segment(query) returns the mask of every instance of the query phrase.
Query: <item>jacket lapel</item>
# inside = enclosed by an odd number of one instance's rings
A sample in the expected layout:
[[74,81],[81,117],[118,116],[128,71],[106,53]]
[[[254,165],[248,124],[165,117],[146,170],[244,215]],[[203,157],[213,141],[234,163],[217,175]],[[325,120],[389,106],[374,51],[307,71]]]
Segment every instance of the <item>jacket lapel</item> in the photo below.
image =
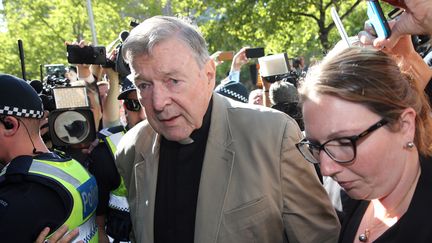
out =
[[143,227],[145,233],[141,236],[137,236],[137,240],[140,242],[154,242],[154,216],[155,202],[158,166],[160,142],[157,134],[152,141],[152,146],[151,151],[145,152],[146,151],[139,152],[144,160],[135,164],[135,175],[136,181],[135,183],[137,203],[137,208],[136,217],[141,218],[138,222],[142,222],[142,225],[137,227]]
[[203,165],[201,176],[196,213],[194,242],[216,242],[222,218],[225,198],[230,182],[234,159],[235,152],[228,148],[232,142],[231,134],[227,120],[227,111],[225,101],[217,95],[213,95],[213,105],[211,123]]

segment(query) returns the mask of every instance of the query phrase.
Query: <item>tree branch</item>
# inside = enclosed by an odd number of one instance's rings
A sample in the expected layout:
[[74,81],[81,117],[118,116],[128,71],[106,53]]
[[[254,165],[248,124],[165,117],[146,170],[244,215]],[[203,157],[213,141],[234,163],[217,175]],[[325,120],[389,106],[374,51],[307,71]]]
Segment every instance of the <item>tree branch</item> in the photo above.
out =
[[302,12],[288,11],[285,13],[290,14],[297,15],[311,18],[317,21],[319,21],[319,19],[315,16],[312,14],[304,13]]
[[[48,28],[52,30],[55,35],[64,43],[66,41],[58,31],[51,26],[41,15],[37,14],[36,17],[40,19]],[[37,9],[36,11],[33,6],[29,6],[30,9],[36,13],[37,13]]]
[[338,12],[340,7],[337,0],[332,0],[330,1],[324,6],[324,10],[327,10],[330,6],[334,5],[337,11],[338,9]]
[[363,0],[357,0],[342,16],[341,14],[341,18],[340,16],[341,20],[342,20],[354,10]]
[[[363,0],[357,0],[345,13],[340,16],[341,21],[342,20],[348,16]],[[326,28],[328,31],[334,27],[335,26],[334,22],[331,22]]]

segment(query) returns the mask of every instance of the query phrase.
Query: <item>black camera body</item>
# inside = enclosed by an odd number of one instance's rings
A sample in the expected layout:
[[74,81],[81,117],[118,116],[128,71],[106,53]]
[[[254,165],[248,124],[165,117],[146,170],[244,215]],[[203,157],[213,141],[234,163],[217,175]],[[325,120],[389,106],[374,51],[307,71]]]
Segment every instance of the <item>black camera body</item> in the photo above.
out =
[[[123,56],[123,50],[122,52],[123,43],[127,38],[129,36],[129,32],[125,30],[120,32],[118,37],[114,42],[120,41],[120,42],[115,48],[117,53],[116,58],[113,62],[109,61],[108,61],[107,65],[108,67],[112,67],[119,75],[120,79],[121,80],[125,78],[131,73],[129,65],[124,59]],[[130,28],[134,28],[139,25],[139,21],[133,20],[130,23]]]
[[69,63],[74,64],[98,64],[105,65],[107,61],[106,58],[106,50],[104,46],[87,46],[81,47],[78,45],[67,45],[67,58]]
[[299,74],[299,73],[293,70],[292,70],[288,72],[282,80],[286,82],[288,82],[292,84],[297,88],[298,88],[300,77],[301,79],[303,74]]
[[114,64],[114,69],[119,75],[120,79],[122,79],[129,75],[131,73],[130,69],[129,64],[127,64],[123,58],[122,49],[122,44],[124,43],[122,43],[117,46],[117,55]]

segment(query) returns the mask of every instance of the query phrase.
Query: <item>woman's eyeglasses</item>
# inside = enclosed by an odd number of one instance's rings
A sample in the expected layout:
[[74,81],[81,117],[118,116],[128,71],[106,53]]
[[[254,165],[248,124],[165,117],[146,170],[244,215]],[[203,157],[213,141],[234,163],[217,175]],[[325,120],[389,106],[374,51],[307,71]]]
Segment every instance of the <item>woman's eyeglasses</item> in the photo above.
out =
[[297,148],[305,158],[308,161],[314,164],[320,163],[319,155],[322,149],[330,158],[339,163],[348,163],[354,160],[356,156],[357,148],[357,142],[359,139],[364,137],[388,123],[388,120],[383,119],[378,122],[369,127],[369,128],[358,135],[346,137],[336,138],[329,140],[322,144],[313,143],[305,139],[295,145]]
[[141,108],[141,106],[138,100],[132,99],[124,99],[124,103],[127,110],[136,112],[140,110]]

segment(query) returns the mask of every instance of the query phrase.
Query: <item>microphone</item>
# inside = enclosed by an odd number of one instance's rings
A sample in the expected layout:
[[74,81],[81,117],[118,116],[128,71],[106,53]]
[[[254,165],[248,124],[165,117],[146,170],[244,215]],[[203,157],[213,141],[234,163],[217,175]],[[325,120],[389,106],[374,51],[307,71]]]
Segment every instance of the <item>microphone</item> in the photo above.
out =
[[129,35],[129,32],[124,30],[125,31],[122,31],[119,35],[119,37],[123,43]]
[[43,89],[43,85],[41,81],[37,80],[31,80],[29,84],[31,85],[36,92],[36,93],[40,94],[41,93]]
[[46,94],[42,94],[38,96],[41,98],[43,104],[44,110],[52,111],[56,109],[55,103],[52,97],[50,96],[44,95]]
[[22,74],[23,80],[27,81],[26,76],[25,63],[24,58],[25,60],[24,54],[23,43],[21,39],[19,39],[18,42],[19,55],[20,59]]

